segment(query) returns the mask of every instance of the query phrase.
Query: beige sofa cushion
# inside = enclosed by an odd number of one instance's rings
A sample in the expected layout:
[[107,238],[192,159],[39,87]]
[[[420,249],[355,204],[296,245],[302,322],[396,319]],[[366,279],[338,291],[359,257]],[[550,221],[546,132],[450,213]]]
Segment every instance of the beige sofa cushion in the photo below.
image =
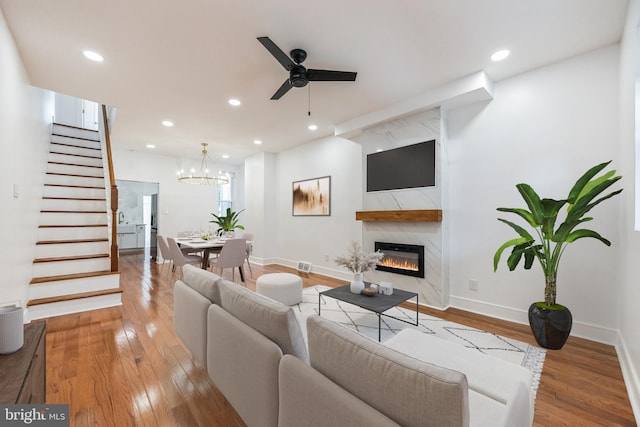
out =
[[183,282],[210,300],[213,304],[220,304],[220,299],[218,285],[223,280],[220,276],[192,265],[185,265],[182,267],[183,277]]
[[357,398],[293,356],[286,355],[280,360],[278,385],[279,389],[279,408],[278,427],[321,427],[332,426],[401,427],[378,411]]
[[307,323],[307,328],[311,366],[331,380],[399,424],[407,427],[418,426],[428,427],[469,426],[469,401],[467,379],[462,373],[423,362],[386,347],[359,334],[318,316],[309,316]]
[[281,349],[284,354],[292,354],[308,364],[308,354],[299,324],[291,308],[279,302],[266,298],[239,285],[228,281],[219,282],[221,306],[235,317],[276,343]]

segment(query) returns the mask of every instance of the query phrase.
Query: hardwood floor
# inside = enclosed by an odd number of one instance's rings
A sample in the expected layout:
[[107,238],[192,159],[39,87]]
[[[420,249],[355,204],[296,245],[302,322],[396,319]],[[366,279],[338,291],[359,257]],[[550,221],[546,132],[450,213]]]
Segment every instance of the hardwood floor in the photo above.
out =
[[[198,366],[173,332],[173,298],[172,285],[176,278],[168,267],[151,263],[138,253],[120,257],[121,285],[124,289],[123,306],[47,319],[47,403],[70,403],[71,426],[244,426],[243,422],[209,379],[205,368]],[[536,402],[534,426],[635,426],[635,422],[615,351],[612,347],[572,337],[561,351],[548,351]],[[445,312],[423,309],[429,314],[535,344],[528,327],[452,309]],[[247,274],[247,286],[255,290],[255,278],[264,273],[291,270],[284,267],[252,265],[254,275]],[[338,280],[312,275],[303,279],[304,286],[320,284],[331,286],[341,284]]]

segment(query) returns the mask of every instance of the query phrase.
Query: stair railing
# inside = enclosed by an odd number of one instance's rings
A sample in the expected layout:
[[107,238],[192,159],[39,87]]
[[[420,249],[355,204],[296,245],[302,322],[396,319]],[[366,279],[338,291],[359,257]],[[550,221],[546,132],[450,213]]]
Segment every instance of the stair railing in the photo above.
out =
[[106,106],[101,104],[105,139],[105,143],[107,155],[107,160],[110,183],[110,191],[111,223],[112,227],[111,232],[111,245],[110,249],[111,269],[112,273],[118,271],[118,256],[117,233],[117,228],[118,192],[114,172],[112,158],[112,154],[110,142],[110,134]]

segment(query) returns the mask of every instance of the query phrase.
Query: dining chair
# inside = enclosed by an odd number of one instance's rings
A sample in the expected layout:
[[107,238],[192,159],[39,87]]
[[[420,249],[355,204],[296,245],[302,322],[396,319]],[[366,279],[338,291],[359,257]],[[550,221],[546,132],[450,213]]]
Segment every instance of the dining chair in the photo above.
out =
[[251,276],[253,277],[252,272],[251,266],[249,258],[252,252],[253,246],[253,240],[254,236],[253,233],[249,233],[245,232],[241,237],[241,238],[246,240],[246,256],[245,254],[246,261],[250,271]]
[[159,246],[161,256],[163,260],[163,264],[162,267],[164,267],[165,261],[169,261],[169,265],[171,266],[171,270],[174,271],[176,266],[173,263],[173,259],[171,251],[170,251],[165,237],[161,235],[157,235],[157,242]]
[[191,264],[202,263],[202,257],[194,255],[185,255],[180,248],[174,238],[167,238],[168,247],[172,255],[174,266],[178,267],[180,268],[180,272],[182,275],[182,267],[186,264]]
[[245,282],[243,265],[246,257],[246,240],[241,238],[226,240],[219,255],[216,257],[209,257],[211,270],[217,273],[219,269],[221,276],[225,268],[232,268],[232,281],[235,281],[235,273],[234,268],[238,266],[240,273],[241,281]]

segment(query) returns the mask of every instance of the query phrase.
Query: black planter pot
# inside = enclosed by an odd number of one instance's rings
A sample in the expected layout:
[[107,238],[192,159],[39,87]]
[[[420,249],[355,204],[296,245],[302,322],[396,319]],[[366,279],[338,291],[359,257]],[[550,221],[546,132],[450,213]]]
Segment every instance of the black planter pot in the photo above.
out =
[[564,307],[554,310],[539,306],[540,303],[534,303],[529,307],[528,315],[530,326],[533,334],[538,344],[545,348],[557,350],[562,348],[569,336],[572,325],[572,315],[568,308]]

